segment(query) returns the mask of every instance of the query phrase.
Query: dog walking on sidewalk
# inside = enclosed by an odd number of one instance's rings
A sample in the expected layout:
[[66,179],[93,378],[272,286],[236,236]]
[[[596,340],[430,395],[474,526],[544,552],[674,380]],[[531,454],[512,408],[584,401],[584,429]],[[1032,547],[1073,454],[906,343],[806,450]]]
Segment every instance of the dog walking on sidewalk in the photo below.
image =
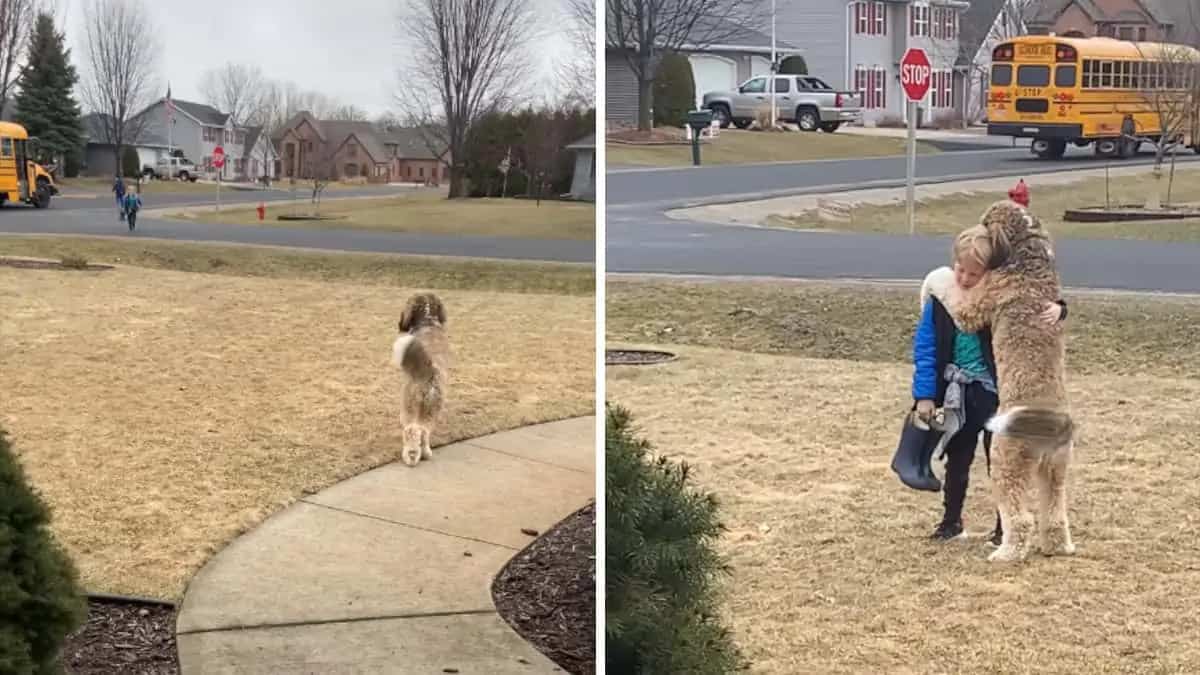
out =
[[446,312],[440,297],[431,293],[416,294],[409,299],[398,323],[399,335],[393,344],[393,364],[402,371],[402,441],[401,460],[410,467],[417,465],[420,460],[433,458],[429,440],[436,421],[444,405],[448,380],[449,348],[446,330]]

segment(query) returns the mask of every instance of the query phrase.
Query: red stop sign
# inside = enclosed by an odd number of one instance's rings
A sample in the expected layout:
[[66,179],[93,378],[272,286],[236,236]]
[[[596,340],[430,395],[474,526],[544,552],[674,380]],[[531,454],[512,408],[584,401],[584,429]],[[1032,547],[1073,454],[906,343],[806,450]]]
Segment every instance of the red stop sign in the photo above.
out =
[[910,48],[905,53],[900,64],[900,74],[901,84],[908,99],[914,102],[923,100],[930,89],[932,71],[931,64],[924,50],[917,48]]
[[217,168],[222,168],[224,164],[224,151],[222,146],[218,146],[214,149],[213,156],[213,165]]

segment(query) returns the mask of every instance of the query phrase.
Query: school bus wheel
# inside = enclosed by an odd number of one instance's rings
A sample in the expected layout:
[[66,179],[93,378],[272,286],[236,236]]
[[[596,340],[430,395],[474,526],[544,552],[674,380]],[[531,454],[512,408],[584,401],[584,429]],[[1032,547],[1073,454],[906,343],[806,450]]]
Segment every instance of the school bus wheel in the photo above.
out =
[[1033,142],[1031,147],[1033,151],[1039,158],[1046,159],[1061,159],[1065,154],[1067,143],[1065,140],[1057,139],[1038,139]]

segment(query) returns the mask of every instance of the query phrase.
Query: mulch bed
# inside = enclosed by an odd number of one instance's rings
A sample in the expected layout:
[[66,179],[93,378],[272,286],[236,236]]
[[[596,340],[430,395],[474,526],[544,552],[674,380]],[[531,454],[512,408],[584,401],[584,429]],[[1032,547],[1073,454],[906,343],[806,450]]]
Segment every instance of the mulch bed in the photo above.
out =
[[575,675],[595,672],[595,520],[593,503],[567,517],[514,557],[496,578],[492,589],[493,599],[500,614],[521,636],[566,671]]
[[83,266],[64,266],[61,262],[29,259],[0,257],[0,266],[4,266],[22,269],[45,269],[71,271],[98,271],[115,269],[111,266],[107,265],[87,263]]
[[68,638],[62,653],[62,661],[68,675],[107,675],[118,673],[133,675],[176,675],[180,672],[174,631],[176,610],[169,606],[117,601],[89,599],[88,617],[85,624]]
[[628,144],[659,145],[690,144],[685,131],[681,129],[670,127],[659,127],[648,131],[641,131],[634,129],[614,130],[607,132],[605,140],[609,142]]
[[667,352],[643,350],[615,350],[606,350],[605,357],[606,365],[642,365],[667,362],[676,359],[675,355]]

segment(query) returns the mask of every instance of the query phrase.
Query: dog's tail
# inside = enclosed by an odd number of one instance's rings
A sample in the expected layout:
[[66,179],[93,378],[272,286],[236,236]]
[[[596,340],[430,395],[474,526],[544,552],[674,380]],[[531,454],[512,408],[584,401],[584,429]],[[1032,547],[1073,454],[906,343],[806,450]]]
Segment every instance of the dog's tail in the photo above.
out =
[[394,341],[392,362],[397,367],[401,369],[410,377],[415,380],[428,380],[434,378],[435,370],[432,359],[422,343],[410,334],[402,334]]
[[985,426],[987,430],[997,434],[1036,442],[1039,445],[1060,447],[1068,444],[1072,441],[1075,429],[1074,423],[1070,415],[1062,411],[1048,408],[1036,408],[1024,406],[1016,406],[989,419]]

